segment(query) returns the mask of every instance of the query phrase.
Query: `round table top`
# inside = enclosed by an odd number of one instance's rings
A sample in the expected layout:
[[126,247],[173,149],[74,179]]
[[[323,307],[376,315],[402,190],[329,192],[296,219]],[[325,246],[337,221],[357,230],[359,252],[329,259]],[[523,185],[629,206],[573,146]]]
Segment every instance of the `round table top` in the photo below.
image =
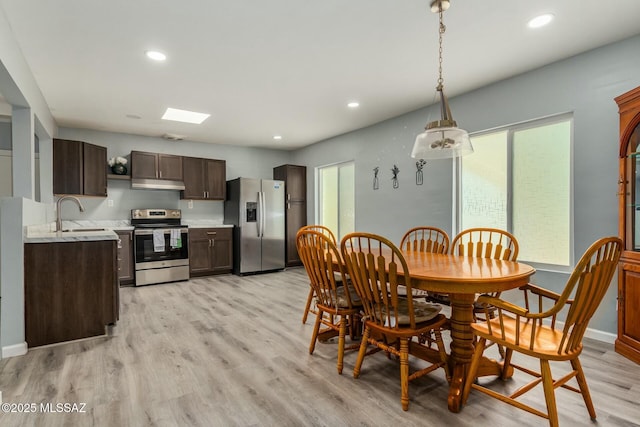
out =
[[403,251],[412,280],[413,287],[434,292],[451,293],[486,293],[502,291],[519,287],[529,282],[529,278],[535,273],[535,268],[520,262],[452,255],[448,255],[410,251]]

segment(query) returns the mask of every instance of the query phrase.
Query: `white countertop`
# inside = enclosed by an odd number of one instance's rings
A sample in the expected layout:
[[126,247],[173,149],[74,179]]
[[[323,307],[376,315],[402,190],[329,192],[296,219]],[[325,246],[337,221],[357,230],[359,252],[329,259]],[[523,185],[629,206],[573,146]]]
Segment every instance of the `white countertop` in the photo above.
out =
[[118,240],[118,236],[114,231],[106,229],[93,231],[94,229],[87,228],[86,230],[92,230],[92,231],[49,231],[37,230],[27,231],[24,241],[26,243],[45,243],[66,242],[89,241]]
[[25,232],[24,243],[44,243],[63,242],[86,241],[117,240],[118,237],[114,230],[133,230],[134,227],[130,225],[128,221],[123,221],[114,220],[110,221],[63,221],[62,226],[62,230],[74,230],[72,231],[55,231],[55,222],[50,223],[25,227]]
[[223,224],[218,221],[210,220],[201,220],[195,219],[187,220],[183,219],[182,224],[186,225],[190,228],[232,228],[234,225],[227,224]]
[[[55,223],[53,222],[46,224],[36,225],[25,227],[24,243],[44,243],[61,242],[84,241],[117,240],[118,237],[115,231],[133,230],[134,228],[128,220],[76,220],[72,221],[62,221],[62,230],[74,230],[72,231],[55,231]],[[214,220],[183,220],[183,224],[191,228],[232,228],[234,225],[224,224]]]

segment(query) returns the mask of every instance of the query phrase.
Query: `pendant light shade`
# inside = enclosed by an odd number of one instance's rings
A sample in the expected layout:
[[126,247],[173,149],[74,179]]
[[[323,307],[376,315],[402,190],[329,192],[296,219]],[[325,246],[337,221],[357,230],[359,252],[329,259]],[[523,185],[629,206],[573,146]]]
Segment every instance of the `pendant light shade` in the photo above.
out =
[[439,13],[440,22],[439,31],[439,72],[438,85],[436,89],[440,96],[441,120],[433,121],[427,124],[425,131],[417,136],[414,145],[411,155],[414,158],[431,159],[454,158],[469,154],[473,152],[473,148],[468,133],[464,130],[458,128],[456,122],[453,118],[449,106],[448,101],[443,89],[442,64],[442,37],[445,31],[445,27],[443,23],[443,11],[448,9],[450,3],[446,0],[433,0],[431,4],[431,11]]
[[430,159],[453,158],[472,153],[473,149],[467,132],[454,126],[455,127],[439,127],[427,130],[417,136],[411,155],[413,158]]

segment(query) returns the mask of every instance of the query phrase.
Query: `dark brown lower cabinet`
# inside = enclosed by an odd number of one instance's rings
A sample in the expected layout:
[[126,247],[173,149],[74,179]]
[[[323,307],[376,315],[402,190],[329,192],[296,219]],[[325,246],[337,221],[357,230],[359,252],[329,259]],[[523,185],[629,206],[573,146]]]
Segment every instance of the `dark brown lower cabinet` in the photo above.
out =
[[233,232],[233,228],[189,228],[189,253],[190,277],[203,276],[231,272],[233,265],[233,244],[232,240]]
[[133,254],[133,231],[115,231],[119,238],[117,246],[117,265],[118,273],[117,273],[120,285],[125,285],[132,284],[135,278],[135,274]]
[[117,278],[116,249],[116,240],[46,243],[29,243],[24,245],[25,264],[25,333],[28,346],[33,347],[105,334],[105,327],[116,322],[119,315],[119,291]]
[[286,221],[286,265],[289,267],[302,265],[302,262],[298,254],[296,243],[296,234],[300,228],[306,225],[306,217],[307,215],[306,202],[288,202],[285,209]]

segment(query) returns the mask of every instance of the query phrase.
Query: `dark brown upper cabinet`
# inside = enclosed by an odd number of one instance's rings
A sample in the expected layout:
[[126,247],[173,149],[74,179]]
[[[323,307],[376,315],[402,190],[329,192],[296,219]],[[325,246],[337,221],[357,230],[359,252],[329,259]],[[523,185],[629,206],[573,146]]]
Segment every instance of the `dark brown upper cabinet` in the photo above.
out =
[[53,139],[53,192],[57,195],[65,194],[107,197],[107,152],[106,148],[81,141]]
[[181,199],[202,200],[225,200],[226,190],[226,162],[221,160],[187,157],[183,157],[184,182],[185,188],[181,193]]
[[171,155],[167,154],[131,151],[131,175],[132,179],[159,179],[177,181],[183,181],[183,164],[181,156]]
[[306,166],[292,165],[287,165],[284,165],[274,168],[274,179],[285,181],[286,195],[286,202],[302,202],[306,201]]

